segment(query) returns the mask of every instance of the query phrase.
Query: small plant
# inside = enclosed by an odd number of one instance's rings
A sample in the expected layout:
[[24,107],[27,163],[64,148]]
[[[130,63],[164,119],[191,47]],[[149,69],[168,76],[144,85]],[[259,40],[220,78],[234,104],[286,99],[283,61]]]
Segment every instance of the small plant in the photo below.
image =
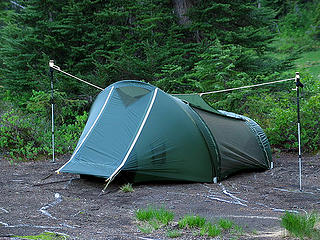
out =
[[148,225],[144,226],[138,226],[138,229],[143,233],[148,234],[152,232],[153,230],[152,226]]
[[320,237],[320,232],[315,229],[315,225],[319,220],[319,216],[315,213],[310,214],[302,215],[286,212],[282,217],[281,224],[283,227],[293,235],[302,239],[306,237],[313,239],[319,239]]
[[154,215],[154,211],[156,211],[151,207],[146,208],[148,209],[138,209],[135,213],[136,218],[140,221],[148,221],[152,219]]
[[176,230],[172,230],[167,232],[167,237],[172,238],[176,238],[182,236],[182,233],[180,231]]
[[198,216],[188,216],[188,215],[186,216],[178,222],[179,229],[180,228],[185,228],[189,227],[190,228],[194,228],[198,227],[200,228],[204,226],[206,222],[206,219],[202,217]]
[[170,211],[165,210],[163,207],[161,208],[157,211],[155,211],[154,216],[155,214],[155,218],[163,224],[165,225],[169,225],[167,224],[174,219],[174,213]]
[[164,225],[166,225],[171,221],[172,221],[174,217],[174,213],[165,209],[164,207],[159,208],[161,209],[156,209],[152,207],[148,207],[147,209],[140,209],[135,212],[136,218],[140,221],[149,221],[154,219],[158,221]]
[[150,233],[151,232],[169,224],[169,222],[173,220],[174,218],[174,213],[165,209],[164,207],[159,208],[161,209],[156,209],[152,207],[148,207],[147,209],[138,209],[135,213],[136,218],[140,221],[144,221],[147,225],[144,227],[139,226],[140,231],[144,231],[142,230],[148,231],[151,229]]
[[242,227],[237,225],[234,225],[233,227],[234,231],[233,229],[232,234],[235,234],[239,236],[239,235],[243,235],[244,233],[244,231]]
[[232,221],[225,219],[221,219],[218,221],[218,225],[224,230],[228,230],[231,229],[234,224]]
[[160,222],[158,220],[154,219],[149,222],[149,223],[151,227],[155,230],[159,229],[161,226]]
[[210,237],[215,237],[220,235],[221,234],[221,230],[218,226],[213,224],[209,222],[207,223],[203,226],[202,227],[200,230],[200,234],[201,236],[208,235]]
[[126,193],[129,192],[133,192],[134,190],[131,183],[127,183],[127,184],[122,185],[120,188],[121,191]]
[[208,224],[207,229],[207,233],[209,237],[215,237],[220,235],[221,234],[221,230],[218,226],[210,224]]

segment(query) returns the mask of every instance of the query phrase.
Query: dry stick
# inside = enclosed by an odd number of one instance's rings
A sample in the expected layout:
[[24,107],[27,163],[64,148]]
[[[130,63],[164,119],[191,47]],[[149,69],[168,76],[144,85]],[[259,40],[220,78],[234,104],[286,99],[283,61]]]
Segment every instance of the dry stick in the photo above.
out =
[[40,186],[52,184],[56,183],[67,182],[67,181],[79,179],[80,178],[74,178],[72,179],[62,180],[50,182],[44,183],[33,184],[32,186]]
[[1,210],[6,213],[9,213],[9,211],[1,207],[0,206],[0,210]]
[[55,172],[48,174],[47,176],[41,179],[41,181],[45,180],[51,177],[54,173]]

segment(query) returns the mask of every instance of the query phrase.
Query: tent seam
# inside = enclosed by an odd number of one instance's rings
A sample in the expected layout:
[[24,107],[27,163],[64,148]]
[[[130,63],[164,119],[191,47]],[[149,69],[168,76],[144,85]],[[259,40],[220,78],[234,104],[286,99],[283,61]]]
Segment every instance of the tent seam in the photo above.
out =
[[100,118],[100,117],[106,106],[109,100],[114,88],[114,86],[112,86],[112,87],[103,106],[101,110],[98,115],[93,124],[90,128],[88,132],[82,141],[79,146],[75,151],[68,162],[65,163],[62,167],[55,171],[58,173],[69,163],[71,162],[76,154],[80,149],[83,144],[86,140],[89,135],[96,124]]
[[158,91],[158,88],[156,88],[152,97],[152,99],[149,106],[148,105],[148,109],[141,124],[137,133],[131,145],[122,162],[118,167],[111,175],[107,180],[108,181],[112,181],[113,179],[121,169],[124,165],[128,158],[140,135],[145,124],[147,119],[148,119],[150,113],[153,105],[155,101],[156,96]]

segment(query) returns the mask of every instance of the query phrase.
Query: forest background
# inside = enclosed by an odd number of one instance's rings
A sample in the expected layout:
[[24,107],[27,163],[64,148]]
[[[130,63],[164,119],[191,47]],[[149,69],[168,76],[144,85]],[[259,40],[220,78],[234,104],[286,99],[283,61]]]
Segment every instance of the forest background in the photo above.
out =
[[[301,103],[302,133],[302,147],[305,152],[317,153],[320,149],[320,0],[259,0],[255,1],[199,0],[110,0],[69,0],[65,1],[43,0],[1,0],[0,5],[0,154],[11,161],[42,159],[51,154],[51,113],[49,68],[48,63],[51,58],[64,70],[103,88],[119,80],[130,79],[148,82],[170,93],[189,93],[210,91],[261,83],[294,77],[296,70],[300,72],[304,85]],[[297,150],[296,109],[296,93],[294,80],[264,87],[207,95],[203,98],[213,107],[238,113],[250,117],[260,124],[265,131],[274,151],[293,151]],[[56,72],[54,76],[56,129],[56,153],[63,154],[72,152],[85,124],[91,104],[100,91]]]

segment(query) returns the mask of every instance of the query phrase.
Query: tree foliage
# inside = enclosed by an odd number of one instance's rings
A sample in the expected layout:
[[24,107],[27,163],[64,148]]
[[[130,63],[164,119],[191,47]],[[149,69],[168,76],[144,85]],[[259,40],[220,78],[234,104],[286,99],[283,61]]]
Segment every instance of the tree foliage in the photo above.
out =
[[[52,1],[23,0],[15,1],[4,0],[0,2],[0,88],[7,101],[18,103],[17,111],[4,113],[6,117],[0,128],[7,137],[7,142],[16,149],[22,148],[21,141],[16,139],[9,140],[10,130],[1,127],[21,128],[28,135],[35,133],[30,130],[28,120],[18,121],[17,115],[22,115],[21,110],[33,119],[47,124],[49,114],[45,107],[49,105],[49,90],[48,65],[49,59],[54,59],[56,64],[66,71],[99,86],[104,87],[119,80],[134,79],[149,82],[170,93],[180,93],[199,92],[230,88],[270,81],[288,76],[286,70],[290,69],[298,52],[319,45],[319,13],[311,15],[309,10],[319,8],[319,2],[310,0],[290,0],[286,1],[270,0],[247,1],[243,0],[234,1],[220,0],[209,1],[201,0],[152,0],[148,1],[136,0],[129,1],[121,0],[82,0]],[[209,96],[205,97],[214,107],[249,115],[265,127],[273,144],[286,145],[289,149],[295,145],[287,139],[295,139],[282,126],[290,126],[294,118],[294,111],[288,111],[286,103],[277,108],[274,99],[283,98],[288,105],[294,103],[288,94],[289,84],[283,84],[278,86]],[[66,137],[74,136],[72,131],[85,122],[86,114],[82,114],[98,91],[84,84],[55,72],[56,111],[59,126]],[[314,94],[309,97],[311,104],[301,108],[310,118],[314,130],[318,123],[307,109],[318,109],[316,91],[310,91]],[[48,142],[50,133],[44,124],[37,124],[46,135],[42,140]],[[180,11],[176,10],[178,2],[185,2],[185,8]],[[308,142],[313,146],[309,149],[318,149],[314,140]],[[26,137],[25,142],[32,138],[19,133],[20,138]],[[73,122],[80,122],[77,126]],[[319,139],[316,134],[314,139]]]
[[[12,22],[1,29],[1,45],[0,49],[3,67],[1,73],[4,77],[4,83],[8,89],[22,93],[27,93],[31,94],[32,90],[44,90],[48,88],[47,73],[49,59],[54,59],[58,65],[67,71],[101,86],[106,86],[113,82],[124,79],[134,79],[147,81],[163,87],[166,90],[178,92],[192,91],[201,89],[204,76],[200,76],[200,66],[211,61],[217,62],[216,55],[210,56],[210,51],[216,51],[221,54],[228,49],[232,51],[233,74],[223,81],[234,81],[233,77],[240,73],[244,73],[251,76],[261,72],[265,73],[275,70],[271,68],[280,64],[265,64],[271,60],[267,55],[273,35],[270,29],[274,15],[270,9],[260,8],[246,1],[195,1],[193,5],[188,11],[190,23],[181,25],[173,10],[173,4],[170,0],[136,1],[115,0],[111,1],[42,1],[30,0],[25,2],[25,8],[14,14]],[[57,83],[60,90],[76,95],[89,95],[95,93],[86,86],[61,76],[61,81]]]

